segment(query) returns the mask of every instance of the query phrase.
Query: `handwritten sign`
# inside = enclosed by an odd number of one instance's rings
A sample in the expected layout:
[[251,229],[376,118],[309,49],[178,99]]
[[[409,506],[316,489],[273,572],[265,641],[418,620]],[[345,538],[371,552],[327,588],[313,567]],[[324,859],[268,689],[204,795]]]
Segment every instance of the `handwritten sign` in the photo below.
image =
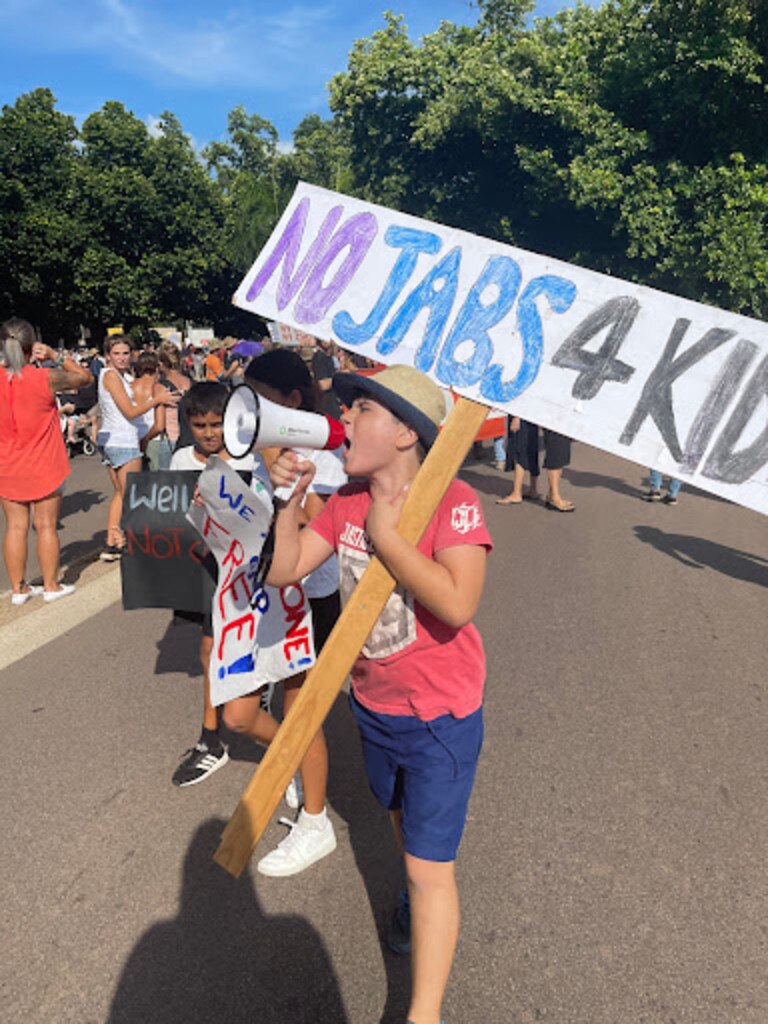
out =
[[198,486],[205,507],[193,504],[187,516],[212,552],[219,566],[218,583],[212,606],[214,641],[210,667],[211,699],[214,706],[255,690],[264,684],[281,680],[309,668],[315,661],[311,613],[302,586],[294,585],[279,590],[259,583],[262,547],[271,522],[271,508],[248,488],[224,460],[212,455],[199,479]]
[[151,473],[131,473],[127,478],[121,525],[126,537],[126,546],[121,561],[121,580],[124,609],[167,608],[191,612],[206,612],[210,610],[215,588],[216,564],[203,540],[187,520],[186,514],[192,499],[198,474],[193,472],[160,471]]
[[768,324],[743,317],[301,183],[272,235],[235,295],[235,305],[323,337],[381,362],[412,364],[441,384],[479,402],[517,415],[641,464],[658,469],[766,514],[768,507]]

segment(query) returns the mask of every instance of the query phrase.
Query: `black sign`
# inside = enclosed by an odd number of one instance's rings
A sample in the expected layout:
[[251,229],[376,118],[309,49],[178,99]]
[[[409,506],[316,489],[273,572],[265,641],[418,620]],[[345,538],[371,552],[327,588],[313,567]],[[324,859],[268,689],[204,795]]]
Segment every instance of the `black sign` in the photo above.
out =
[[193,471],[157,471],[131,474],[127,476],[121,524],[126,542],[121,561],[123,607],[127,609],[148,608],[166,608],[190,612],[209,612],[216,586],[217,570],[216,562],[198,533],[186,518],[199,474]]

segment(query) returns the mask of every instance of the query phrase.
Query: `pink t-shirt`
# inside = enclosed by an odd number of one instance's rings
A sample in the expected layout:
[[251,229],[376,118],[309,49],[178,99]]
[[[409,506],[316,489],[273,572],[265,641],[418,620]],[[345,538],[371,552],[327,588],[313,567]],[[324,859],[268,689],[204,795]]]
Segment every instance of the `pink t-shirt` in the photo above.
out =
[[[352,670],[354,696],[367,708],[381,714],[414,716],[426,721],[447,713],[462,719],[480,707],[485,676],[485,656],[480,634],[472,623],[456,629],[443,623],[398,585],[390,597]],[[341,600],[345,604],[372,557],[373,549],[364,528],[371,501],[367,483],[354,483],[341,488],[309,525],[338,552]],[[431,559],[439,550],[465,544],[485,546],[490,552],[492,545],[478,498],[472,488],[462,481],[453,480],[417,547]]]

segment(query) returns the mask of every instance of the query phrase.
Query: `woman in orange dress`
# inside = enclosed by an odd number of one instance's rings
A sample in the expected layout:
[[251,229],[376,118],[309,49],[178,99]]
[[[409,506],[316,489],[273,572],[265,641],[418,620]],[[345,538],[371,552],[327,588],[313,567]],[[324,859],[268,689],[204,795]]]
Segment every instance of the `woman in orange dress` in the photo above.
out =
[[[68,355],[61,355],[37,340],[33,327],[24,320],[13,318],[0,325],[0,497],[6,521],[3,554],[12,587],[11,602],[22,606],[30,597],[42,595],[47,603],[73,593],[75,587],[58,582],[60,548],[57,527],[63,483],[70,471],[55,396],[55,392],[81,388],[92,381],[91,373]],[[30,587],[25,581],[30,519],[35,525],[38,558],[43,578],[43,587]],[[30,364],[49,360],[56,362],[53,368],[44,369]]]

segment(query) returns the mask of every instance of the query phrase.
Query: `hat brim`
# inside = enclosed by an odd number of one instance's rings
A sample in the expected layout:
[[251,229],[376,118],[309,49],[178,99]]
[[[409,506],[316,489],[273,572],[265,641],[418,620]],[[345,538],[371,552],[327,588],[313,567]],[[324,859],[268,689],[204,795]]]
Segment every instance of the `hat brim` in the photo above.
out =
[[439,433],[438,426],[427,416],[404,398],[393,391],[377,383],[374,377],[368,377],[355,373],[336,373],[332,379],[332,388],[346,406],[350,407],[358,394],[367,394],[384,406],[416,432],[427,450],[433,445]]

